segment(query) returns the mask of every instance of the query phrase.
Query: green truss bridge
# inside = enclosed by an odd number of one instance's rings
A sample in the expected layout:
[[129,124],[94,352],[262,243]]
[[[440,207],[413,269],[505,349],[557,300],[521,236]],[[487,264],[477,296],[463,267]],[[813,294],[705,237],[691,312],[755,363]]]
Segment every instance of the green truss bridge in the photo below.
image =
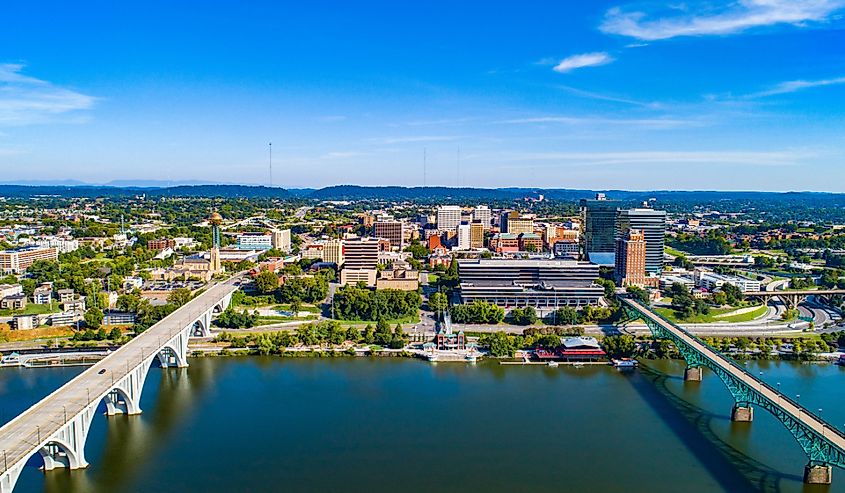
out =
[[773,415],[789,430],[808,457],[808,462],[804,470],[804,482],[812,484],[830,484],[832,477],[832,465],[845,469],[845,434],[796,402],[750,373],[745,368],[702,341],[681,327],[672,323],[642,304],[629,298],[619,297],[623,308],[629,321],[641,320],[648,326],[654,337],[668,340],[676,346],[686,362],[685,380],[701,381],[703,367],[708,368],[725,384],[735,400],[731,415],[733,421],[752,421],[754,406],[764,409]]

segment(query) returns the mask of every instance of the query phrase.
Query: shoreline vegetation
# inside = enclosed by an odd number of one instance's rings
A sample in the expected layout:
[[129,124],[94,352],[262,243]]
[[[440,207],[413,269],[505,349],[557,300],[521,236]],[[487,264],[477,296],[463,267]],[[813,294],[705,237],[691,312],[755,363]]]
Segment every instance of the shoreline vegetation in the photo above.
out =
[[[239,334],[231,332],[220,333],[213,340],[214,347],[191,348],[195,356],[260,355],[287,357],[362,356],[416,357],[422,347],[422,341],[411,342],[398,323],[395,328],[384,322],[362,328],[354,326],[344,327],[336,321],[323,321],[302,326],[294,331]],[[845,331],[833,333],[787,337],[701,337],[703,341],[736,360],[769,360],[824,361],[829,360],[824,355],[845,347]],[[467,333],[468,341],[479,347],[485,357],[501,359],[514,358],[518,352],[558,348],[562,343],[562,338],[583,336],[583,327],[559,327],[526,328],[520,335],[502,333]],[[680,354],[671,342],[642,335],[637,337],[623,334],[599,337],[599,342],[609,358],[632,357],[647,359],[681,359]]]

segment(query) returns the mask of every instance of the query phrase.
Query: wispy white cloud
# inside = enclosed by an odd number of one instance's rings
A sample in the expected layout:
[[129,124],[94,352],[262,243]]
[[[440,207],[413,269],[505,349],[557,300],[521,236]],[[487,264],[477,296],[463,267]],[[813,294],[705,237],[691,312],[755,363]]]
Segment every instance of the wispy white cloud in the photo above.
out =
[[56,86],[46,81],[22,74],[23,65],[17,64],[0,64],[0,125],[11,126],[49,122],[55,120],[59,116],[82,110],[90,109],[95,102],[95,98],[72,90]]
[[835,11],[845,6],[845,0],[741,0],[725,2],[718,6],[708,3],[694,11],[674,9],[650,14],[642,11],[625,11],[619,7],[612,8],[606,14],[600,28],[603,32],[631,37],[647,41],[666,39],[681,36],[726,35],[740,32],[757,27],[785,24],[800,26],[813,22],[822,22],[828,20]]
[[807,89],[826,86],[845,84],[845,77],[837,77],[837,78],[814,80],[797,80],[781,82],[769,89],[748,95],[747,98],[751,98],[766,97],[776,95],[791,93]]
[[658,108],[662,106],[660,102],[653,102],[641,101],[613,95],[599,93],[588,91],[565,85],[555,85],[554,87],[584,98],[599,100],[622,103],[630,105],[651,108]]
[[507,156],[501,156],[499,160],[520,162],[533,161],[553,161],[559,164],[592,166],[603,165],[640,165],[645,164],[656,165],[695,164],[724,165],[779,166],[791,166],[800,164],[804,160],[816,156],[815,153],[803,151],[786,150],[782,151],[642,151],[620,152],[566,152],[520,153]]
[[453,141],[459,139],[459,136],[437,135],[424,135],[422,136],[408,136],[390,137],[370,139],[371,142],[379,143],[387,145],[409,143],[432,142]]
[[599,126],[616,125],[630,127],[640,127],[656,129],[668,129],[684,127],[690,127],[703,126],[705,122],[695,119],[683,119],[666,117],[664,118],[607,118],[603,117],[557,116],[543,116],[519,118],[496,121],[495,123],[501,124],[553,124],[576,125],[588,125]]
[[605,52],[593,52],[587,53],[573,55],[562,60],[554,66],[553,70],[560,73],[566,73],[579,68],[604,65],[613,62],[614,58]]

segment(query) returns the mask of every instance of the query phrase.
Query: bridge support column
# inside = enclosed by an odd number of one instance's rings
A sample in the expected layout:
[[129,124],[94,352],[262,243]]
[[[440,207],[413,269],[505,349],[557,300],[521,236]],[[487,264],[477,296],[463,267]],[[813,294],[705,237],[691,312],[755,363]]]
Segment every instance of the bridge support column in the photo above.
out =
[[739,404],[734,404],[731,414],[731,420],[735,422],[753,422],[753,408],[749,405],[743,406]]
[[817,484],[828,485],[832,483],[832,466],[824,464],[815,464],[811,462],[804,467],[804,484]]
[[17,464],[9,468],[9,470],[0,475],[0,493],[12,493],[15,485],[26,462],[22,461]]
[[687,366],[684,373],[684,381],[693,381],[700,382],[702,379],[702,367],[698,366],[694,367]]

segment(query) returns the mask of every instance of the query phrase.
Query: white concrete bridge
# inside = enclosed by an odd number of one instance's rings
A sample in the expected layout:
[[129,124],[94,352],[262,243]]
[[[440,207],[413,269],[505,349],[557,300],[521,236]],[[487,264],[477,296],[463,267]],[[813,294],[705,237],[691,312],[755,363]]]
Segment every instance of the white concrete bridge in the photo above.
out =
[[88,467],[84,448],[93,417],[101,402],[105,402],[107,415],[140,413],[140,399],[146,377],[154,361],[158,359],[162,367],[187,367],[188,339],[193,336],[208,336],[212,315],[226,309],[237,286],[223,282],[212,287],[139,335],[0,428],[0,493],[11,493],[27,461],[37,453],[43,458],[45,471],[61,467],[76,469]]

